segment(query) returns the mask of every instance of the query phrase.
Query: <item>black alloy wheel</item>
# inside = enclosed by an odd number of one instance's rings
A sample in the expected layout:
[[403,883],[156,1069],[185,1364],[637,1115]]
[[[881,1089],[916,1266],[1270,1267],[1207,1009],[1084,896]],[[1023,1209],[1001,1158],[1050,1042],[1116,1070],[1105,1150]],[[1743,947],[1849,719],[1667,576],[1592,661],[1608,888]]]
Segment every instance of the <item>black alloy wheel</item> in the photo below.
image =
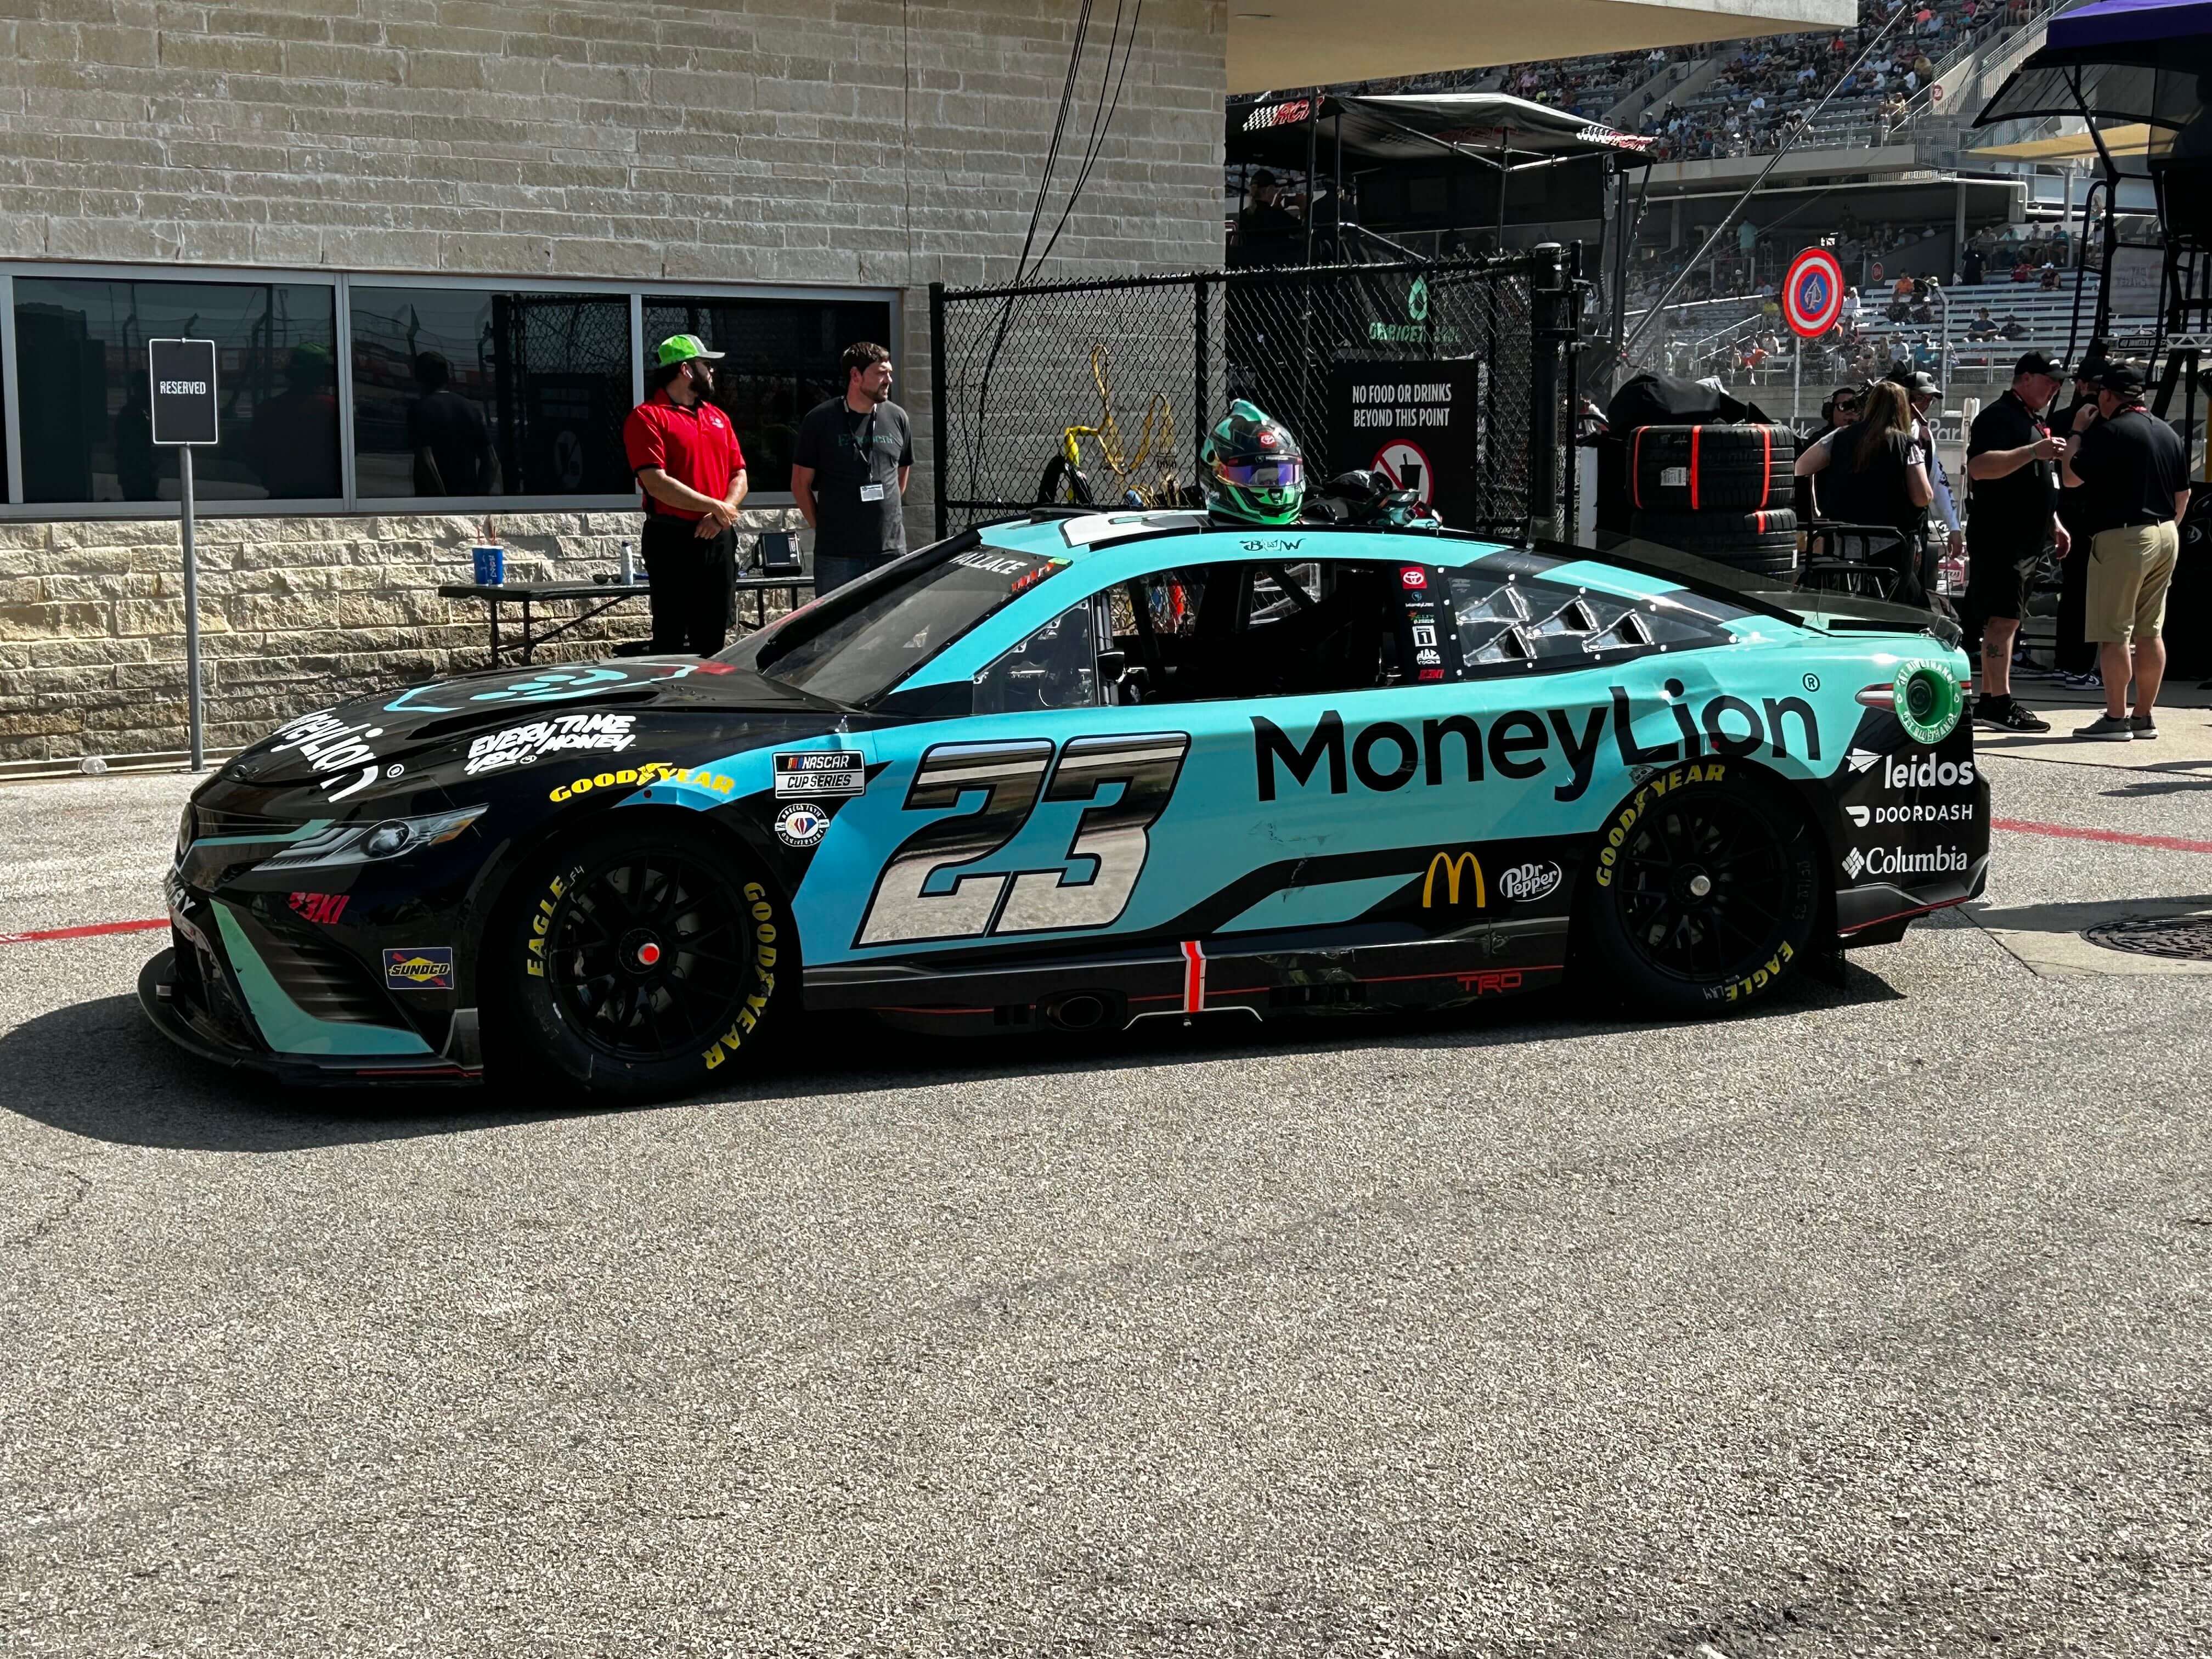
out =
[[792,976],[788,914],[760,873],[719,844],[654,830],[641,835],[605,829],[568,848],[523,883],[519,930],[507,933],[510,977],[532,1054],[587,1090],[641,1099],[698,1086],[740,1054],[756,1059],[783,1000],[777,986]]
[[547,968],[555,1000],[572,1027],[614,1059],[653,1061],[692,1048],[727,1024],[754,978],[741,897],[699,858],[662,849],[628,855],[590,871],[575,884],[548,941]]
[[1763,788],[1728,777],[1731,764],[1715,762],[1698,770],[1720,775],[1717,782],[1692,778],[1686,766],[1653,778],[1610,819],[1590,890],[1592,939],[1616,981],[1636,1000],[1674,1012],[1708,1013],[1765,995],[1797,968],[1818,916],[1819,876],[1814,837],[1800,817]]

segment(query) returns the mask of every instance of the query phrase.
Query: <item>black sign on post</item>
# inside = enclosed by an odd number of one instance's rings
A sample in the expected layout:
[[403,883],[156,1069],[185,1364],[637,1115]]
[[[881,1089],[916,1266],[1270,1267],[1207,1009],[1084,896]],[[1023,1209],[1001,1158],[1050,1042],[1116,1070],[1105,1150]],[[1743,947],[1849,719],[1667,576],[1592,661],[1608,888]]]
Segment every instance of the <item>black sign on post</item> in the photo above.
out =
[[1332,370],[1330,422],[1333,470],[1372,469],[1391,489],[1414,489],[1447,526],[1467,527],[1482,518],[1480,482],[1487,443],[1486,372],[1481,361],[1461,358],[1446,360],[1340,362]]
[[216,343],[207,339],[154,339],[148,342],[151,384],[151,440],[156,446],[209,446],[217,442],[217,410]]
[[178,447],[187,689],[188,748],[191,771],[204,770],[204,735],[194,541],[194,501],[191,447],[215,445],[218,441],[216,344],[212,340],[174,338],[149,340],[151,440],[155,445]]

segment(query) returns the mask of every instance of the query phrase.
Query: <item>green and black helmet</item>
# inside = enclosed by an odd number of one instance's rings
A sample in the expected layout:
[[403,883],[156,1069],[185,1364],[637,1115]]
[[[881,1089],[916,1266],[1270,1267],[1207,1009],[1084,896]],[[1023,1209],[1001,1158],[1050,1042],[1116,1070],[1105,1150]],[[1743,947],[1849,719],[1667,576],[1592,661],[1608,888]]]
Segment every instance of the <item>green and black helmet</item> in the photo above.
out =
[[1295,435],[1249,402],[1239,398],[1209,435],[1201,453],[1206,506],[1214,515],[1270,526],[1297,522],[1304,495],[1302,455]]

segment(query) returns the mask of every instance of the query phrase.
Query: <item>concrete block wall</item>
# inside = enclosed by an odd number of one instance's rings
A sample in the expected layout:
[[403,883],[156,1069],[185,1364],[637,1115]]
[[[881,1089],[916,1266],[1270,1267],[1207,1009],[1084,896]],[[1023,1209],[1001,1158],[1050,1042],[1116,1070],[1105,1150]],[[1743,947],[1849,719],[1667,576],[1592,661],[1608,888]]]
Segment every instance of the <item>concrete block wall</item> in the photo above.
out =
[[[526,277],[895,286],[906,291],[901,398],[925,444],[908,506],[912,533],[927,533],[933,495],[926,284],[1006,281],[1028,228],[1074,33],[1073,0],[255,0],[234,5],[155,0],[0,0],[0,258],[142,264],[179,276],[211,264]],[[173,547],[173,531],[156,525],[52,524],[0,529],[0,584],[9,593],[0,760],[147,730],[120,699],[178,641],[159,628],[174,599],[144,589],[174,558],[112,568],[114,549]],[[1054,279],[1219,263],[1225,11],[1222,0],[1151,0],[1097,166],[1043,274]],[[258,632],[277,655],[343,659],[346,675],[400,674],[434,659],[452,622],[416,616],[421,557],[395,552],[381,609],[330,609],[319,633],[363,629],[355,650],[285,651],[276,606]],[[380,517],[212,523],[210,548],[296,544],[295,573],[323,568],[336,595],[385,549],[447,544],[411,531],[388,542],[372,526],[417,522]],[[1109,14],[1095,19],[1070,143],[1046,193],[1045,234],[1060,217],[1099,94]],[[48,681],[53,708],[25,707],[28,646],[47,647],[46,670],[115,671],[107,687]],[[289,694],[271,680],[259,703],[281,716]],[[27,581],[76,597],[16,599]],[[106,562],[72,570],[73,549]],[[126,585],[94,594],[81,580]]]
[[[202,522],[196,531],[207,743],[213,748],[244,747],[291,716],[347,696],[486,666],[489,635],[483,605],[439,597],[440,584],[468,580],[481,526],[474,517],[381,514],[303,519],[225,519]],[[0,762],[178,751],[186,745],[181,554],[176,523],[121,519],[0,525]],[[510,580],[585,580],[619,568],[620,542],[638,534],[634,514],[502,514],[497,526]],[[537,654],[540,664],[603,655],[611,643],[649,636],[648,609],[641,597],[579,629]],[[744,514],[746,530],[792,528],[795,513],[773,508]],[[581,608],[561,604],[540,610],[540,627],[558,625]],[[772,595],[771,617],[788,602]]]

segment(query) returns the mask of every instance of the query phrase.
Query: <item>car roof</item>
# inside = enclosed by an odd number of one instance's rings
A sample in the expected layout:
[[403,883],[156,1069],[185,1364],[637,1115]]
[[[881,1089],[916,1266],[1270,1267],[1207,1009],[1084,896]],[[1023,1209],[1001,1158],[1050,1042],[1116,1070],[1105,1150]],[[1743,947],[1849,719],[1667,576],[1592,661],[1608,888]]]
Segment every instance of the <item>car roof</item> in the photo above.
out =
[[[1201,509],[1133,509],[1099,511],[1042,509],[1030,516],[977,526],[983,544],[1033,556],[1045,556],[1078,564],[1107,550],[1125,548],[1132,542],[1193,538],[1190,556],[1194,563],[1227,556],[1297,552],[1303,557],[1414,558],[1431,565],[1456,566],[1505,549],[1508,544],[1459,532],[1374,526],[1297,523],[1277,526],[1237,525],[1215,520]],[[1378,541],[1395,544],[1387,549],[1377,548]]]

